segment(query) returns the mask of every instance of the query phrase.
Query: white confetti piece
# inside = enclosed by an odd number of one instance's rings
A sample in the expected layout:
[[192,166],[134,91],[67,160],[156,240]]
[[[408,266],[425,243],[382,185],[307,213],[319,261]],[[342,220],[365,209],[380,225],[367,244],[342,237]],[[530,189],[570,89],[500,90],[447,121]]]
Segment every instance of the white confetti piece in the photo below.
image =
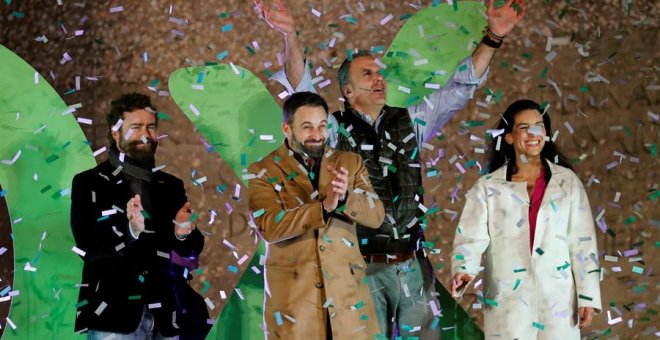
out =
[[393,15],[392,14],[388,14],[387,16],[380,20],[380,25],[382,26],[386,24],[391,20],[393,19]]
[[193,113],[194,114],[196,115],[194,116],[200,116],[200,112],[195,105],[191,103],[190,105],[189,103],[189,108]]
[[79,255],[83,257],[86,255],[86,252],[74,246],[72,249],[72,251]]

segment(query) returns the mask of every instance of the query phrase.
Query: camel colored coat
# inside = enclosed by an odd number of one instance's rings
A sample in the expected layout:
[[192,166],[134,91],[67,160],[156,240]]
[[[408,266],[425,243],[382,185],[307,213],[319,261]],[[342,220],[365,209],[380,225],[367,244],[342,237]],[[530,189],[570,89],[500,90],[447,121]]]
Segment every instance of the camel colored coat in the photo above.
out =
[[506,180],[506,165],[491,174],[481,177],[466,196],[467,200],[456,233],[452,258],[452,276],[459,271],[474,275],[481,270],[482,253],[486,252],[483,294],[479,299],[484,307],[485,335],[487,339],[519,339],[578,340],[580,335],[577,323],[577,307],[594,307],[597,312],[602,308],[599,285],[600,271],[594,222],[587,196],[582,184],[573,171],[547,161],[552,174],[546,188],[538,214],[532,254],[530,254],[528,213],[530,199],[527,192],[525,182],[511,182]]
[[[259,234],[266,242],[264,321],[266,339],[324,339],[326,335],[326,309],[329,314],[333,339],[370,339],[380,331],[365,274],[366,265],[361,255],[356,234],[356,222],[377,229],[384,219],[384,207],[372,189],[367,171],[359,154],[326,148],[326,154],[321,157],[319,191],[315,191],[305,169],[295,158],[284,142],[280,147],[260,161],[250,165],[249,172],[257,177],[250,180],[249,203]],[[345,207],[341,213],[348,221],[331,216],[325,222],[321,203],[326,187],[331,179],[327,164],[337,168],[342,166],[349,170],[349,183]]]

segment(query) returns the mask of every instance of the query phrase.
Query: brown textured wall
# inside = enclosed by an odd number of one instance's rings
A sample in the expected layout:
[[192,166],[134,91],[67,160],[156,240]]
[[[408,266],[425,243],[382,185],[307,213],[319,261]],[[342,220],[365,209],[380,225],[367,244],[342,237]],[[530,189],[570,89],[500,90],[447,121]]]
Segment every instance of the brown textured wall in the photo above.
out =
[[[624,321],[608,326],[606,313],[597,316],[589,334],[626,339],[643,338],[656,332],[658,297],[655,269],[659,220],[658,203],[650,199],[658,184],[658,121],[650,116],[660,114],[658,89],[658,1],[634,1],[628,14],[625,1],[527,1],[527,18],[510,35],[492,63],[491,74],[486,86],[503,94],[498,102],[485,103],[485,90],[476,91],[474,99],[443,129],[445,140],[432,142],[436,149],[444,148],[445,157],[438,163],[439,176],[425,179],[427,207],[436,204],[442,212],[434,216],[426,234],[442,251],[432,257],[438,276],[447,287],[449,279],[448,264],[456,221],[451,219],[452,211],[460,213],[465,193],[477,178],[474,169],[462,177],[448,159],[457,154],[462,164],[476,158],[483,166],[485,157],[474,154],[470,135],[483,136],[484,129],[492,127],[506,104],[522,97],[550,101],[554,127],[560,131],[559,144],[570,158],[582,158],[575,170],[587,185],[592,206],[605,208],[607,225],[617,234],[614,238],[598,231],[600,251],[619,258],[617,263],[602,261],[606,274],[602,287],[604,307],[611,303],[622,313]],[[281,87],[265,78],[263,62],[270,61],[277,65],[276,53],[282,50],[281,36],[257,19],[248,0],[207,1],[141,0],[84,1],[56,1],[17,0],[0,2],[0,42],[30,63],[62,94],[74,87],[75,76],[83,76],[80,91],[62,97],[68,104],[83,103],[76,116],[94,119],[94,125],[82,127],[94,150],[106,144],[104,115],[109,99],[127,91],[146,91],[153,79],[159,79],[158,89],[167,91],[167,77],[176,69],[211,61],[223,50],[229,50],[228,60],[245,67],[260,76],[272,93],[280,93]],[[216,303],[215,316],[223,305],[217,291],[231,292],[247,263],[237,275],[225,269],[238,260],[222,242],[225,238],[237,247],[239,257],[255,252],[254,237],[246,226],[247,200],[233,201],[230,193],[220,194],[214,188],[224,182],[230,187],[240,181],[216,153],[206,153],[200,135],[167,95],[156,99],[157,108],[173,117],[160,125],[161,133],[170,134],[159,146],[158,161],[167,165],[167,171],[185,180],[194,209],[201,212],[200,228],[210,234],[201,262],[206,271],[194,281],[198,289],[205,280],[211,284],[208,295]],[[348,48],[388,45],[404,22],[395,19],[383,27],[378,22],[387,15],[414,14],[416,5],[429,6],[433,1],[362,1],[367,11],[359,12],[358,1],[286,1],[296,17],[302,41],[309,47],[309,60],[316,65],[337,56],[339,64]],[[338,39],[334,48],[319,51],[319,42],[327,42],[336,31],[352,39]],[[339,93],[335,85],[320,91],[335,109]],[[545,48],[549,36],[560,42],[551,48],[558,55],[548,63]],[[192,170],[209,179],[203,186],[193,186],[189,179]],[[338,17],[349,12],[360,21],[357,26],[348,25]],[[262,49],[251,56],[243,46],[257,40]],[[221,212],[213,225],[207,225],[209,208]],[[483,127],[467,128],[463,123],[474,119],[486,122]],[[476,296],[470,293],[461,303],[470,310]],[[170,5],[173,17],[188,20],[186,25],[169,22]],[[639,255],[624,259],[621,254],[630,249],[639,249]],[[63,65],[58,62],[67,51],[74,60]],[[632,265],[644,267],[644,275],[632,273]],[[221,26],[232,23],[232,31],[220,33]],[[319,19],[310,13],[312,7],[324,13]],[[124,6],[123,12],[109,13],[113,6]],[[569,122],[576,132],[570,135],[563,122]],[[44,34],[49,39],[46,44],[34,40]],[[555,81],[563,96],[559,96],[549,81]],[[590,82],[598,74],[608,82]],[[607,171],[606,166],[614,160],[621,163]],[[333,70],[326,70],[325,76],[336,80]],[[73,38],[73,31],[83,29],[84,35]],[[613,203],[615,192],[621,192],[621,201]],[[234,209],[229,215],[224,203],[230,202]],[[150,54],[148,64],[142,61],[143,52]],[[172,29],[183,32],[183,37],[174,37]],[[455,187],[459,189],[456,200],[450,199]],[[621,266],[621,273],[612,273],[612,266]],[[98,76],[98,81],[85,80],[85,76]],[[545,66],[549,69],[544,79],[540,75]],[[432,153],[427,151],[422,155],[428,160]],[[608,309],[616,319],[615,309]]]

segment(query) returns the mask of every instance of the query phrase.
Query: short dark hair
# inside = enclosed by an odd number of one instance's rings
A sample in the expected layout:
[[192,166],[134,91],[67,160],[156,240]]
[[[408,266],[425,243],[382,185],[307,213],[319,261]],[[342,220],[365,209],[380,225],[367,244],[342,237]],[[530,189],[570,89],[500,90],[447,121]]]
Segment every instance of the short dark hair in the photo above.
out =
[[364,57],[368,56],[369,57],[374,58],[374,55],[368,50],[359,50],[355,53],[349,54],[345,60],[342,63],[338,71],[338,79],[340,90],[343,97],[343,90],[346,85],[350,82],[350,67],[353,60],[360,57]]
[[[131,112],[136,110],[149,108],[151,110],[156,111],[156,108],[152,104],[150,98],[146,95],[139,93],[130,93],[128,94],[124,94],[119,97],[112,100],[110,106],[111,106],[110,111],[106,116],[106,120],[108,124],[108,140],[110,145],[114,145],[115,142],[112,136],[112,127],[121,119],[123,119],[125,112]],[[156,124],[158,124],[158,116],[156,113],[155,116]]]
[[283,109],[283,121],[290,125],[293,123],[295,117],[295,113],[299,108],[303,106],[322,107],[327,115],[328,113],[328,106],[325,100],[319,95],[315,93],[311,92],[298,92],[293,94],[284,102]]

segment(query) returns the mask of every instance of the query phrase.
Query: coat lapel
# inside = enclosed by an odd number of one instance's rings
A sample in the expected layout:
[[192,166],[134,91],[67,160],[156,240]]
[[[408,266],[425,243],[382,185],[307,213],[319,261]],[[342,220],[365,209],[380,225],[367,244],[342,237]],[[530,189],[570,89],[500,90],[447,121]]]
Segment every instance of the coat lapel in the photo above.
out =
[[[554,205],[554,201],[568,196],[568,192],[564,187],[564,183],[560,182],[557,175],[564,170],[556,166],[548,160],[545,160],[548,164],[552,174],[551,178],[546,187],[542,201],[539,210],[539,216],[537,216],[536,230],[535,233],[533,249],[537,249],[540,245],[547,227],[545,221],[540,219],[539,218],[542,212],[556,213],[558,208]],[[534,251],[533,255],[537,253]]]
[[[284,142],[275,152],[275,157],[274,162],[288,177],[283,186],[288,186],[292,184],[291,181],[293,181],[297,187],[303,191],[304,195],[303,199],[306,201],[314,190],[311,181],[308,176],[307,170],[294,158],[293,153]],[[295,171],[296,175],[292,176]]]

